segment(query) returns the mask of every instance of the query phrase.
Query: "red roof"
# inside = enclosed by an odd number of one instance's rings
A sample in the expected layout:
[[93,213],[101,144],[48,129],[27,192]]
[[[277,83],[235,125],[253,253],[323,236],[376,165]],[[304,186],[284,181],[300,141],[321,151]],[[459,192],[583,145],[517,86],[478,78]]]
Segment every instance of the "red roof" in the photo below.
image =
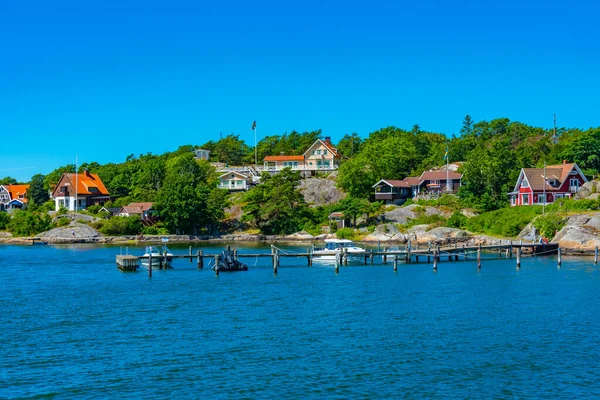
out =
[[153,203],[149,202],[141,202],[139,203],[131,203],[127,206],[123,206],[119,212],[119,213],[136,214],[142,214],[152,208]]
[[408,185],[413,186],[418,186],[420,182],[420,181],[419,177],[406,177],[404,180]]
[[462,174],[458,173],[454,171],[425,171],[419,178],[420,181],[431,180],[444,180],[447,178],[456,180],[462,178]]

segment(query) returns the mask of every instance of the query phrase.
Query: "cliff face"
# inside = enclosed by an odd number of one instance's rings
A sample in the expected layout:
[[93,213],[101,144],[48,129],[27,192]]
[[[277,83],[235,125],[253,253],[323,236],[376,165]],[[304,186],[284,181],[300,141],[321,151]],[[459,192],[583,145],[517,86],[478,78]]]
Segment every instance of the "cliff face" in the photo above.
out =
[[337,188],[334,174],[332,174],[326,178],[309,178],[302,180],[299,189],[308,204],[312,206],[321,206],[336,203],[347,196]]
[[552,241],[560,243],[560,247],[578,249],[591,249],[600,246],[600,238],[599,234],[600,230],[600,213],[597,212],[593,213],[589,213],[576,215],[569,218],[566,224],[558,233]]

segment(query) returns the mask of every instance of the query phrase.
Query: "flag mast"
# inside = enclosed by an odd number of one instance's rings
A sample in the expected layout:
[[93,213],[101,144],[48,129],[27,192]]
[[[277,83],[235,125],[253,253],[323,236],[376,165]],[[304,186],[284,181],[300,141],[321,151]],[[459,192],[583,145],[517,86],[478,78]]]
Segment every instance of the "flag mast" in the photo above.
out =
[[256,124],[256,120],[254,120],[251,126],[251,130],[255,131],[254,132],[255,146],[255,167],[257,167],[257,141]]
[[77,205],[78,195],[78,173],[77,168],[78,160],[78,156],[76,153],[75,176],[76,174],[75,191],[75,202],[74,206],[75,214],[77,214],[78,209]]
[[449,173],[449,156],[448,147],[447,145],[445,157],[447,162],[446,177],[446,188],[448,193],[450,192]]

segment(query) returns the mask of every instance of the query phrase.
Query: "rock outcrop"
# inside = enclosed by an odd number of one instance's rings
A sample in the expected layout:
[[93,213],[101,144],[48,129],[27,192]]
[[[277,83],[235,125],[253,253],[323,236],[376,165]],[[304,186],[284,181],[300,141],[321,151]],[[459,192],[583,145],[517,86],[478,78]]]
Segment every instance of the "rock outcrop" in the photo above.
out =
[[308,204],[314,207],[332,204],[336,203],[345,198],[345,194],[336,187],[336,181],[330,177],[326,178],[308,178],[301,181],[299,189]]
[[562,248],[563,247],[577,249],[591,249],[600,246],[600,213],[592,213],[594,214],[576,215],[569,218],[566,224],[558,233],[553,240],[553,242],[558,242]]
[[96,242],[102,235],[94,229],[84,224],[73,222],[68,227],[56,228],[41,234],[38,236],[51,243],[63,243],[86,242]]
[[596,180],[592,180],[583,184],[579,191],[575,196],[576,199],[598,199],[600,191],[600,181]]

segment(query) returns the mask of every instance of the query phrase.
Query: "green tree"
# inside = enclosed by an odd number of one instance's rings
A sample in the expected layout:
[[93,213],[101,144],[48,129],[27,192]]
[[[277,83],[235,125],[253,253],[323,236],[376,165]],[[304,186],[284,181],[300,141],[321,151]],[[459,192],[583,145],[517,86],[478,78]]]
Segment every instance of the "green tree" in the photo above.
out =
[[41,217],[34,213],[22,210],[15,210],[12,214],[12,218],[7,226],[8,230],[16,236],[31,236],[49,229],[52,227],[52,223],[51,218],[47,215]]
[[363,144],[363,141],[357,133],[353,133],[351,134],[347,134],[338,142],[337,147],[338,151],[345,157],[352,158],[356,154],[360,152]]
[[262,173],[261,184],[248,191],[244,197],[246,203],[243,207],[244,214],[242,219],[253,224],[265,234],[287,234],[292,233],[302,226],[307,216],[307,206],[302,196],[297,189],[301,178],[299,172],[285,168],[280,173],[271,176],[267,173]]
[[30,203],[30,207],[36,207],[40,206],[50,199],[48,192],[45,188],[44,182],[45,176],[41,174],[35,174],[31,179],[30,183],[30,187],[28,188],[26,196]]
[[17,184],[17,180],[16,179],[9,176],[7,176],[5,177],[0,179],[0,185],[4,185]]

